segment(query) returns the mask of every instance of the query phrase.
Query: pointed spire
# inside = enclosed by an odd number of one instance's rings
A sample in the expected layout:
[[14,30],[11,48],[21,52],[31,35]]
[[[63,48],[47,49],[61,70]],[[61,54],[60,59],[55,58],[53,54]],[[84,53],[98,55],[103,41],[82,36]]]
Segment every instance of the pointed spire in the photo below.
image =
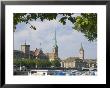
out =
[[55,28],[55,33],[54,38],[55,36],[54,42],[55,40],[55,47],[57,45],[56,34],[56,30]]
[[81,48],[83,48],[82,43],[81,41]]
[[81,42],[81,46],[80,51],[83,51],[84,50]]

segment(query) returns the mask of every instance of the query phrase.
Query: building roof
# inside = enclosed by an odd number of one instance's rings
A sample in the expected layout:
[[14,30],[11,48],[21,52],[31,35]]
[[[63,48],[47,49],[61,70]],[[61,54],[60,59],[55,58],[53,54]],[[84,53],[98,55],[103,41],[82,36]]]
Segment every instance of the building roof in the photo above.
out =
[[69,57],[66,59],[61,61],[68,62],[78,60],[80,60],[80,58],[78,57]]
[[93,63],[98,61],[95,59],[84,59],[84,61],[88,63]]
[[34,53],[35,56],[38,56],[39,54],[43,54],[43,51],[41,49],[37,49],[37,47]]

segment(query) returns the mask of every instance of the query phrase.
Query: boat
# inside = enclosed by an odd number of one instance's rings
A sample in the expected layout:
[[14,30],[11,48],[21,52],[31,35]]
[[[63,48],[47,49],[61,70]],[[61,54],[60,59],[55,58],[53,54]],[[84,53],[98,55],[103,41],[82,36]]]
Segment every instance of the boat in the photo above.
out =
[[44,76],[48,74],[48,70],[31,70],[30,73],[32,75],[37,75],[35,76],[39,75]]

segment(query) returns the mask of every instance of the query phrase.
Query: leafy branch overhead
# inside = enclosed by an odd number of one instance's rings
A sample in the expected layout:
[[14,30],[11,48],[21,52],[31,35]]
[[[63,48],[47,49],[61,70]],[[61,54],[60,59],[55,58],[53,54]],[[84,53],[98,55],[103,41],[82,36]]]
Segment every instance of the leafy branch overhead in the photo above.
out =
[[71,22],[72,22],[73,25],[72,28],[78,31],[83,33],[86,38],[90,41],[93,41],[97,39],[97,14],[95,13],[82,13],[78,16],[74,16],[74,13],[14,13],[13,18],[14,24],[13,28],[14,26],[14,32],[16,29],[16,25],[23,22],[27,24],[30,24],[30,27],[32,29],[36,30],[36,27],[35,26],[29,23],[31,22],[29,21],[33,21],[39,19],[43,22],[45,20],[51,21],[52,20],[56,20],[58,17],[59,22],[63,24],[64,25],[66,25],[67,20]]

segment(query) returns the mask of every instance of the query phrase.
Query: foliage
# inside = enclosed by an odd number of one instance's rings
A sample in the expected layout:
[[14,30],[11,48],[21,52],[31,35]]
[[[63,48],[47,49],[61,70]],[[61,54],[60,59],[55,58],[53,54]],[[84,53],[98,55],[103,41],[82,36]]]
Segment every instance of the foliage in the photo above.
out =
[[51,61],[52,66],[56,67],[60,67],[61,65],[59,61],[60,60],[55,60]]
[[75,30],[82,32],[83,34],[84,32],[84,36],[88,38],[89,41],[92,41],[96,39],[97,37],[97,14],[95,13],[90,13],[86,14],[82,13],[81,16],[77,16],[76,18],[76,22],[74,23],[75,27],[74,26]]
[[50,67],[51,65],[50,61],[47,59],[14,59],[13,64],[19,67],[21,64],[21,66],[25,66],[29,68],[33,68],[34,67],[35,68],[37,64],[38,69],[39,67],[42,68]]
[[36,63],[34,59],[14,59],[13,64],[19,67],[21,64],[21,66],[25,66],[29,68],[31,68],[35,67]]
[[30,27],[32,29],[36,30],[36,27],[35,26],[31,24],[30,23],[30,21],[36,20],[39,19],[43,22],[45,20],[50,20],[48,21],[52,20],[56,20],[54,19],[59,18],[59,22],[63,24],[64,25],[66,25],[67,20],[71,22],[72,22],[73,25],[74,23],[73,28],[74,29],[83,33],[86,38],[90,41],[92,41],[96,39],[97,37],[97,14],[95,13],[81,13],[81,14],[80,16],[76,16],[75,18],[74,13],[14,13],[13,18],[14,26],[13,25],[14,29],[15,32],[16,29],[16,25],[23,22],[27,24],[30,24]]
[[40,68],[47,68],[51,66],[51,64],[49,60],[47,59],[42,59],[44,60],[40,59],[37,59],[36,62],[37,67]]

